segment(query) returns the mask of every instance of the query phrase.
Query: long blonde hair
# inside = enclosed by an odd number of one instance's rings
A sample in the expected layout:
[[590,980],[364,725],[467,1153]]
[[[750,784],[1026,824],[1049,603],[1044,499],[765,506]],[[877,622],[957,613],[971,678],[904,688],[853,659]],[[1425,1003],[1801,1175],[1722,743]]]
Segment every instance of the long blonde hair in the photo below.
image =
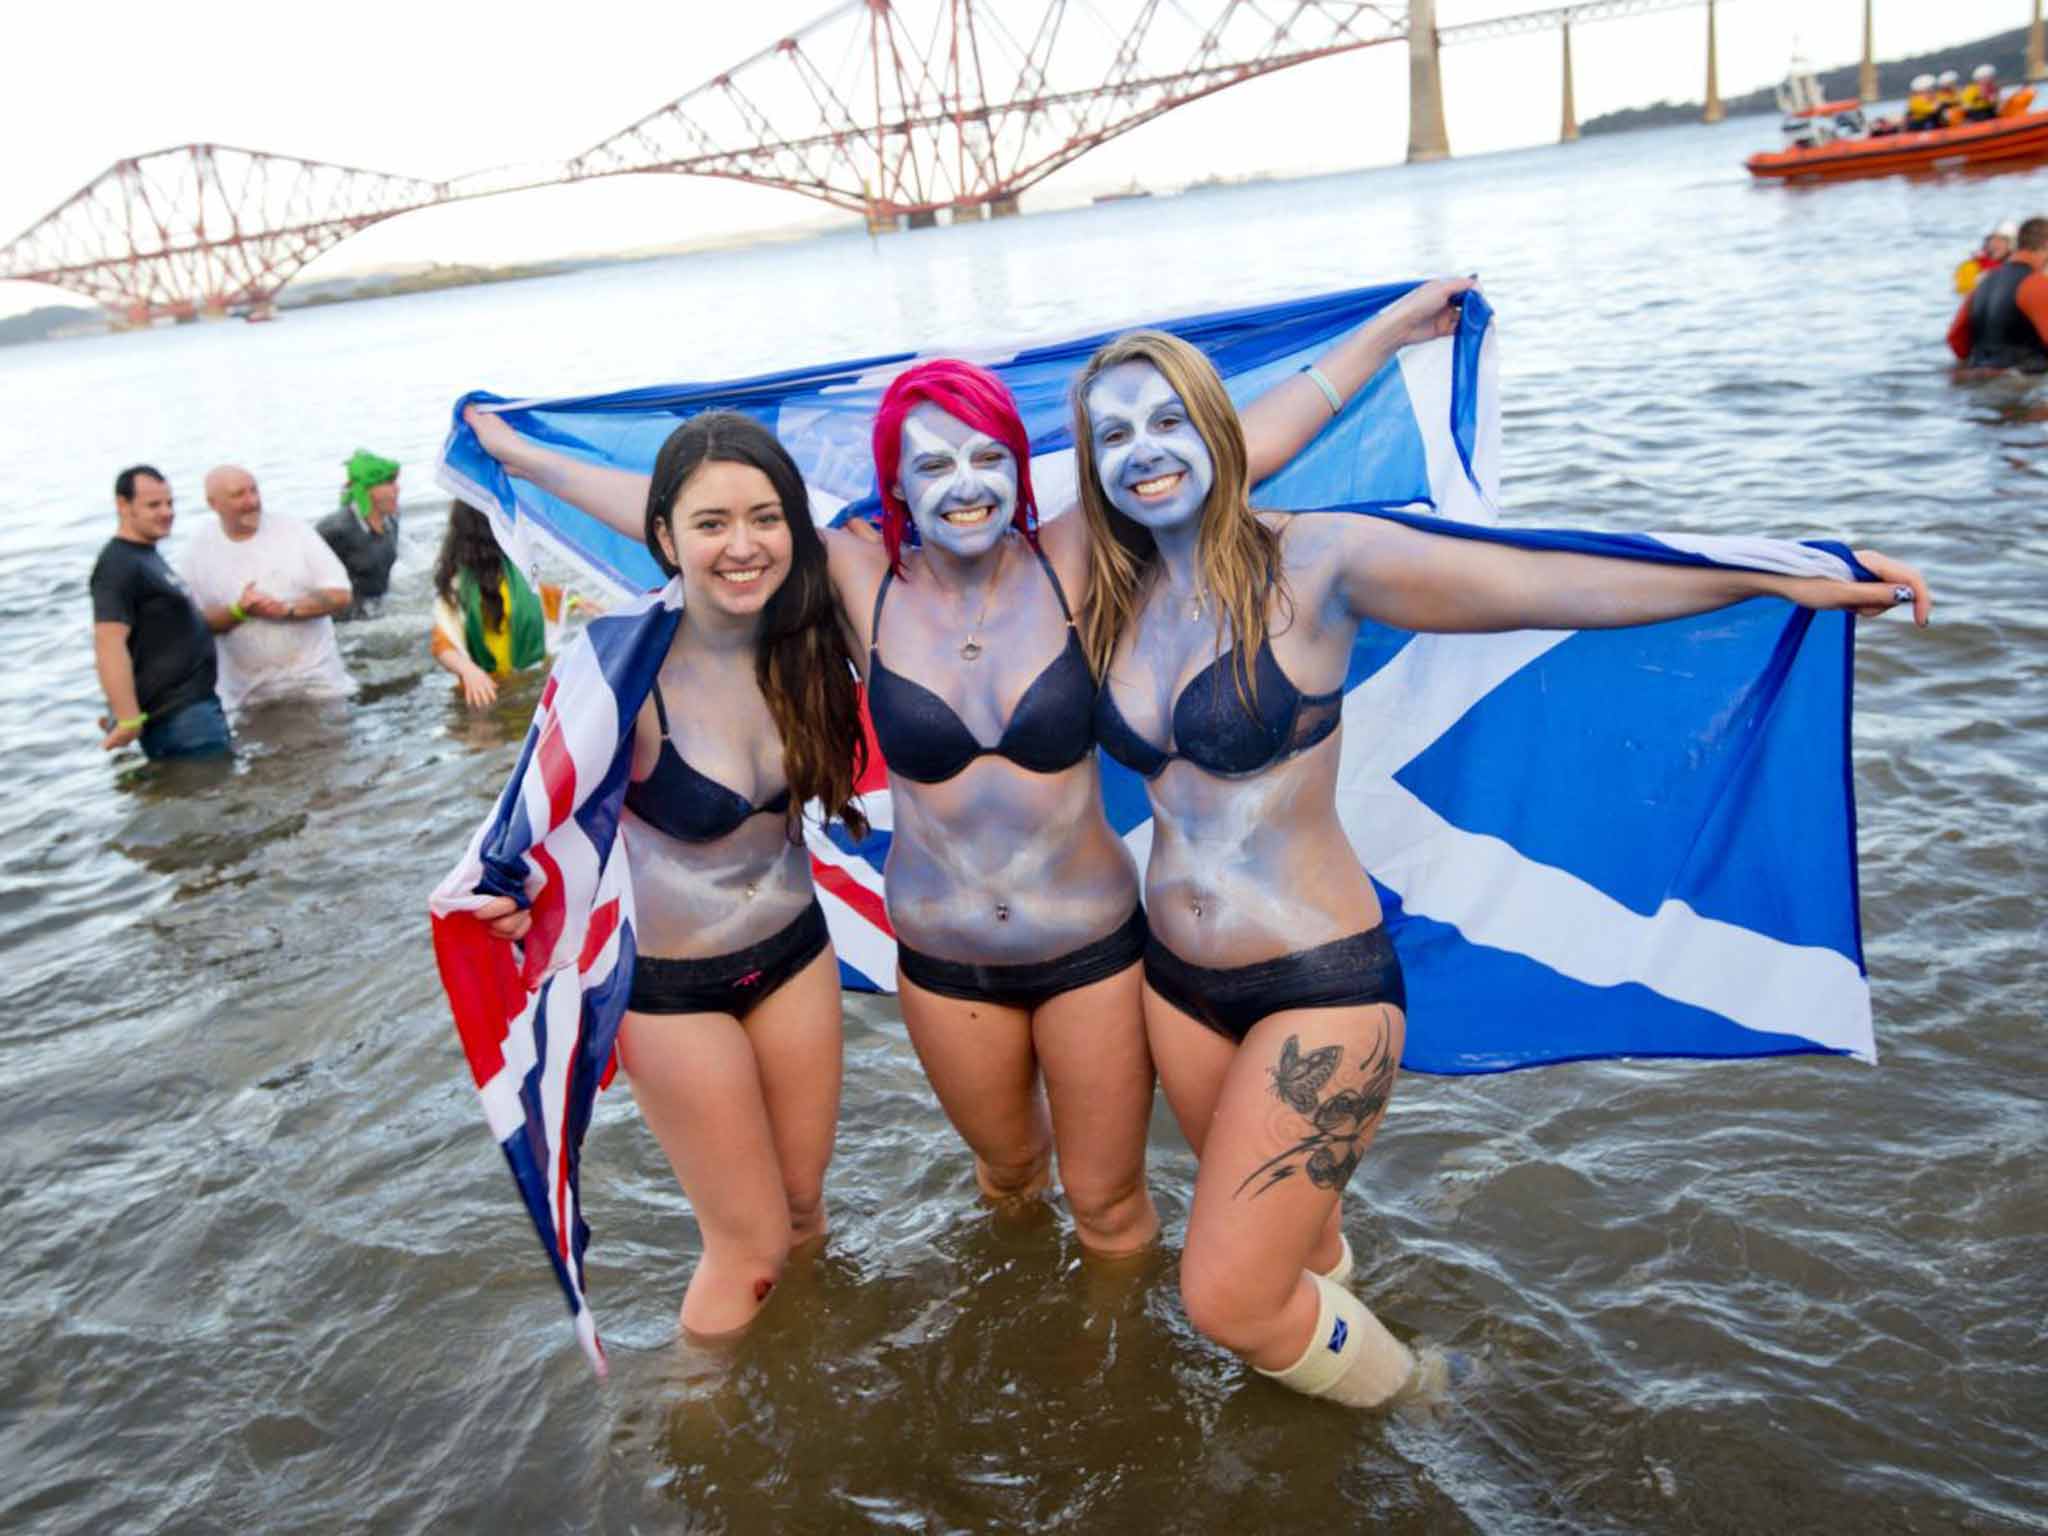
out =
[[1213,459],[1214,475],[1197,534],[1198,580],[1218,599],[1218,650],[1226,623],[1234,646],[1238,693],[1249,705],[1254,695],[1253,664],[1268,638],[1268,592],[1285,605],[1278,536],[1253,513],[1248,500],[1248,454],[1238,414],[1211,362],[1194,346],[1161,331],[1136,331],[1117,337],[1098,350],[1076,378],[1072,396],[1078,499],[1091,534],[1091,556],[1082,635],[1096,677],[1106,679],[1119,636],[1136,620],[1145,580],[1160,561],[1151,532],[1110,505],[1101,486],[1086,409],[1087,390],[1104,371],[1129,361],[1156,367],[1179,397]]

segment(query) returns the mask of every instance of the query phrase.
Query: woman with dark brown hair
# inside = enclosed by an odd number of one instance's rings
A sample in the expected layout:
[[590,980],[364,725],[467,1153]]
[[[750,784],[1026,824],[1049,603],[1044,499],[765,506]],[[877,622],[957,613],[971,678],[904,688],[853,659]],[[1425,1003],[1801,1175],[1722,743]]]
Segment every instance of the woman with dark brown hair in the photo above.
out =
[[542,665],[553,647],[553,632],[573,611],[593,615],[602,609],[553,583],[529,583],[514,563],[504,559],[485,513],[457,499],[450,503],[449,518],[433,576],[435,599],[430,645],[435,662],[454,675],[470,708],[483,709],[496,701],[498,677]]
[[[685,422],[663,444],[643,501],[646,546],[681,590],[681,617],[651,693],[639,708],[620,830],[632,876],[637,957],[617,1049],[643,1117],[661,1142],[699,1222],[705,1249],[680,1307],[683,1328],[701,1338],[746,1327],[772,1290],[792,1249],[825,1233],[823,1177],[834,1143],[841,1074],[841,999],[838,967],[815,894],[801,827],[809,804],[865,833],[854,789],[864,751],[854,679],[806,489],[794,463],[769,431],[738,413],[712,412]],[[504,897],[477,910],[499,938],[523,938],[530,916]]]
[[[1809,607],[1878,612],[1910,597],[1924,623],[1929,599],[1919,574],[1876,553],[1857,557],[1883,584],[1636,562],[1454,538],[1345,512],[1271,515],[1250,508],[1245,437],[1223,385],[1203,354],[1167,334],[1137,332],[1105,345],[1078,376],[1073,397],[1079,497],[1094,535],[1084,638],[1097,677],[1096,736],[1106,751],[1146,778],[1154,825],[1146,879],[1145,1023],[1162,1088],[1200,1164],[1181,1266],[1181,1297],[1197,1329],[1295,1390],[1361,1407],[1385,1402],[1427,1372],[1343,1284],[1351,1264],[1338,1222],[1342,1192],[1382,1119],[1403,1050],[1407,997],[1371,881],[1352,855],[1336,806],[1343,685],[1358,627],[1367,618],[1414,632],[1623,627],[1713,610],[1756,595],[1776,595]],[[1416,311],[1448,335],[1463,281],[1425,285]]]

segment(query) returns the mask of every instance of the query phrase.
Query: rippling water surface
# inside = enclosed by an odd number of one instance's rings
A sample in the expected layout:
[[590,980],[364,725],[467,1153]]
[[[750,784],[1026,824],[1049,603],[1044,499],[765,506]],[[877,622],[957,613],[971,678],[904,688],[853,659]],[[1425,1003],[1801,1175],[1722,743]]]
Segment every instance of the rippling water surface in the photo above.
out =
[[[0,1202],[8,1213],[0,1399],[0,1525],[10,1530],[1399,1531],[2039,1531],[2048,1502],[2048,1254],[2041,1049],[2048,730],[2048,444],[2026,387],[1953,382],[1942,346],[1950,267],[1993,222],[2048,207],[2048,172],[1789,190],[1747,184],[1753,120],[1419,168],[1229,190],[882,239],[847,237],[292,314],[276,325],[203,327],[0,350],[0,603],[9,643],[0,706],[11,791],[0,806]],[[1408,1078],[1346,1204],[1364,1295],[1399,1330],[1455,1342],[1481,1374],[1434,1416],[1361,1418],[1271,1389],[1192,1335],[1174,1301],[1173,1253],[1192,1186],[1192,1160],[1161,1109],[1152,1162],[1169,1248],[1135,1275],[1085,1269],[1062,1216],[993,1222],[887,1003],[853,1000],[831,1240],[740,1344],[716,1356],[667,1344],[697,1238],[687,1206],[624,1093],[607,1096],[586,1163],[594,1293],[616,1350],[609,1383],[590,1381],[468,1085],[433,973],[422,902],[509,769],[535,687],[468,717],[424,645],[439,506],[426,469],[461,389],[563,392],[722,376],[881,350],[1028,337],[1378,280],[1477,269],[1502,317],[1508,514],[1518,522],[1846,536],[1921,563],[1942,598],[1934,627],[1863,626],[1856,731],[1864,910],[1882,1061],[1589,1064],[1483,1079]],[[119,465],[153,459],[183,498],[172,560],[201,517],[205,468],[244,461],[274,510],[318,516],[358,443],[403,458],[408,519],[393,599],[343,642],[364,691],[347,706],[278,708],[247,723],[233,770],[174,773],[98,753],[85,586]]]

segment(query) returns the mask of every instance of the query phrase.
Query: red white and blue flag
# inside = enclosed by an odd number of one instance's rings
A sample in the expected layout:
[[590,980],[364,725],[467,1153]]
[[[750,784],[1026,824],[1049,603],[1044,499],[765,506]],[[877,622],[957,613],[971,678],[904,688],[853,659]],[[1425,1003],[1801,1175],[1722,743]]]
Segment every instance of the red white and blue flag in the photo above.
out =
[[[1714,614],[1629,630],[1436,637],[1363,627],[1347,681],[1338,805],[1356,854],[1374,878],[1409,981],[1406,1067],[1468,1074],[1605,1056],[1874,1055],[1859,925],[1849,741],[1853,621],[1760,598]],[[635,717],[679,623],[681,596],[638,545],[500,470],[461,422],[459,406],[440,470],[444,485],[486,511],[514,559],[549,550],[639,599],[592,622],[556,665],[508,787],[433,900],[436,953],[473,1077],[593,1364],[603,1364],[585,1293],[578,1160],[596,1096],[609,1079],[634,956],[631,880],[618,828]],[[1840,546],[1699,536],[1527,531],[1492,528],[1499,429],[1489,311],[1473,295],[1457,336],[1402,352],[1257,498],[1259,505],[1396,517],[1447,536],[1654,561],[1856,579],[1866,575]],[[514,428],[567,453],[644,472],[675,423],[710,407],[745,410],[777,432],[804,470],[822,517],[873,505],[867,430],[882,387],[915,358],[897,356],[730,382],[577,399],[492,401]],[[807,828],[814,872],[847,987],[892,990],[896,954],[881,895],[892,817],[877,751],[862,789],[873,832],[857,845],[840,826]],[[1407,290],[1403,285],[1165,323],[1209,352],[1240,405]],[[1100,335],[982,360],[1007,378],[1033,437],[1034,477],[1049,513],[1073,478],[1064,389]],[[1104,757],[1104,806],[1143,867],[1152,831],[1142,781]],[[491,939],[469,912],[496,894],[530,905],[533,930],[520,949]]]

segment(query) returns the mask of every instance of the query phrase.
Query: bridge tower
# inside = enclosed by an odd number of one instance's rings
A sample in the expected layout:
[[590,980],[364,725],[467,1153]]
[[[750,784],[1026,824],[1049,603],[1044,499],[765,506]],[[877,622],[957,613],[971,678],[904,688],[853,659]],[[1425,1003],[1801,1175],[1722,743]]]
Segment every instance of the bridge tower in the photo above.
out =
[[1438,33],[1435,23],[1435,0],[1411,0],[1408,15],[1408,34],[1410,73],[1410,131],[1407,159],[1410,163],[1448,158],[1450,151],[1444,116]]
[[1702,116],[1703,123],[1710,124],[1721,122],[1725,114],[1718,87],[1715,0],[1706,0],[1707,24],[1705,105]]
[[1563,83],[1562,88],[1562,118],[1560,136],[1560,143],[1574,142],[1580,137],[1575,111],[1575,107],[1570,18],[1568,12],[1561,22]]
[[1863,50],[1859,78],[1859,96],[1864,105],[1878,101],[1877,73],[1874,58],[1874,36],[1872,14],[1873,0],[1864,0]]

